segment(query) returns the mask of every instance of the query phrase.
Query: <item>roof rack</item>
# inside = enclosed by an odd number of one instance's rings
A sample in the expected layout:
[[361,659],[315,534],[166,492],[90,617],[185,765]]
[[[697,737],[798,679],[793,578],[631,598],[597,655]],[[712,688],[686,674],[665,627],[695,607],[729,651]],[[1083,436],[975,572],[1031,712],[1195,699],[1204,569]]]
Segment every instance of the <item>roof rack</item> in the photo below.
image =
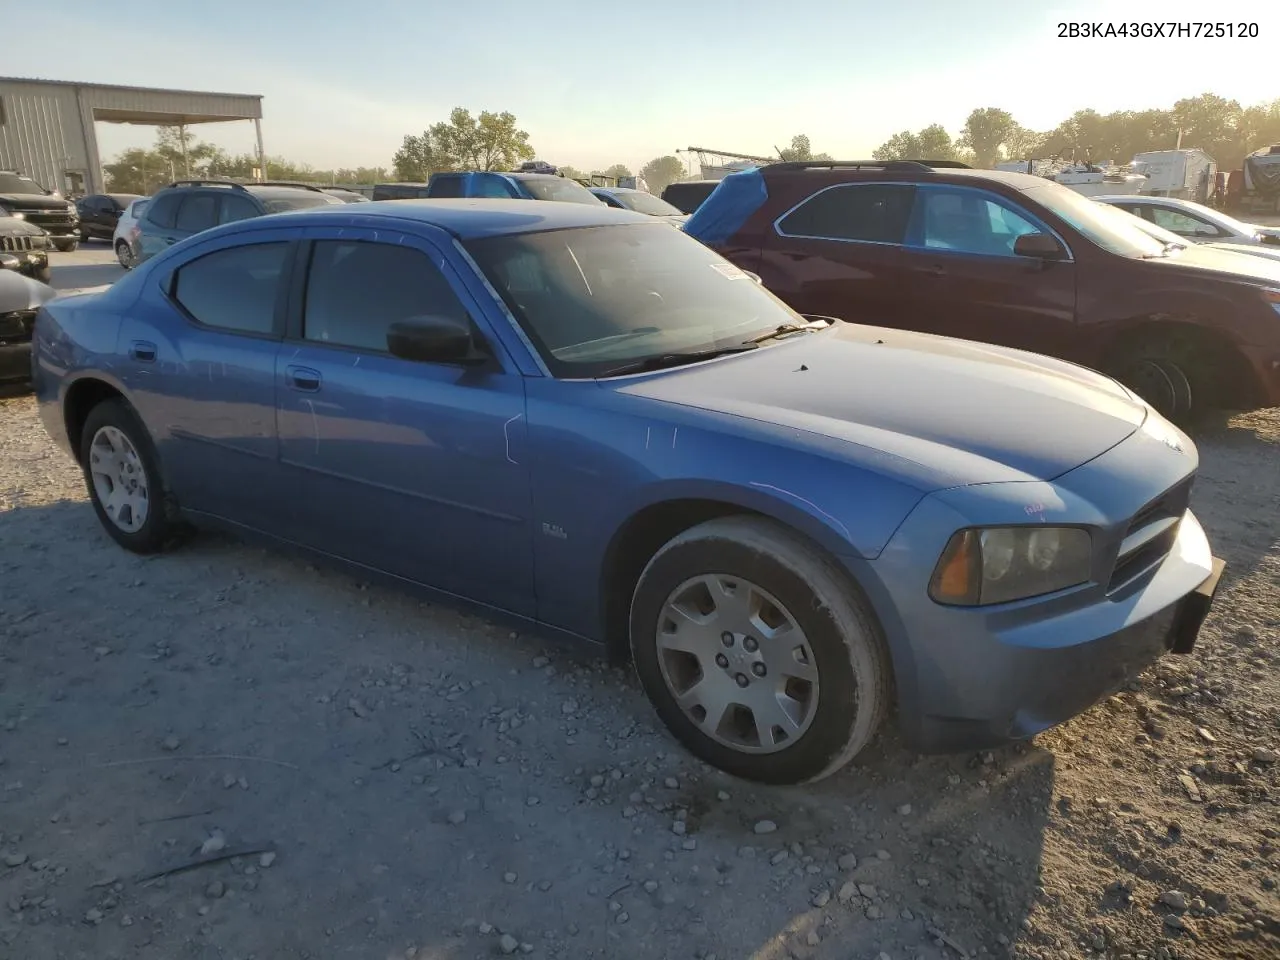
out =
[[911,172],[916,173],[927,172],[936,168],[952,168],[971,169],[968,165],[958,161],[946,160],[846,160],[824,161],[809,160],[811,161],[791,161],[768,164],[765,168],[771,171],[798,171],[812,169],[853,169],[882,170],[888,172]]
[[176,180],[169,184],[170,187],[191,187],[214,186],[225,186],[234,189],[238,189],[247,192],[244,185],[234,181],[225,179],[184,179],[182,180]]
[[252,181],[249,186],[265,186],[292,187],[306,189],[315,192],[325,192],[325,189],[315,184],[297,181],[279,180]]

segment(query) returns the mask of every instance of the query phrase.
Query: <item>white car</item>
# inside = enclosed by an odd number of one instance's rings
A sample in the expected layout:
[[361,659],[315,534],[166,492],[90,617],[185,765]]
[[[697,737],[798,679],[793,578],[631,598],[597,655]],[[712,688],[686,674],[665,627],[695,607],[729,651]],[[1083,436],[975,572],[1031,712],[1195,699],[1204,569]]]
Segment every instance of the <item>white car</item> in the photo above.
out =
[[1179,198],[1147,196],[1103,195],[1094,199],[1123,209],[1195,243],[1223,243],[1253,245],[1280,245],[1280,228],[1245,223],[1207,206]]
[[[1280,260],[1280,244],[1270,243],[1236,243],[1216,241],[1208,241],[1196,245],[1230,253],[1242,253],[1246,256],[1262,257],[1267,260]],[[1162,243],[1171,243],[1184,248],[1190,243],[1188,239],[1146,219],[1131,210],[1126,210],[1138,223],[1138,228],[1150,237],[1154,237]],[[1119,204],[1110,204],[1118,210],[1125,209]]]
[[112,239],[113,248],[122,267],[129,269],[136,265],[138,255],[137,238],[137,223],[149,199],[141,198],[131,202],[119,218]]

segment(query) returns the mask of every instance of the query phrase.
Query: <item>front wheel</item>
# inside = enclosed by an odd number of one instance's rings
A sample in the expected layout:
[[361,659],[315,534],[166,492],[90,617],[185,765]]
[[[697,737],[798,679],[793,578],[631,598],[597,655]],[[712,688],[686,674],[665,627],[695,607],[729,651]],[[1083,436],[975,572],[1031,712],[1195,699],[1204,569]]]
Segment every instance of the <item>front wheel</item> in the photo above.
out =
[[54,247],[59,252],[68,253],[77,251],[79,241],[77,237],[71,238],[60,238],[54,241]]
[[86,420],[80,439],[80,456],[89,496],[100,521],[108,533],[118,544],[135,553],[145,554],[159,551],[172,539],[178,528],[173,519],[151,439],[134,410],[122,399],[105,400],[93,408]]
[[633,661],[643,687],[666,726],[694,755],[732,774],[762,783],[789,784],[816,781],[842,768],[874,738],[891,700],[891,672],[883,638],[872,613],[844,572],[802,538],[774,522],[750,517],[731,517],[705,522],[674,538],[651,559],[640,578],[632,601],[630,632]]

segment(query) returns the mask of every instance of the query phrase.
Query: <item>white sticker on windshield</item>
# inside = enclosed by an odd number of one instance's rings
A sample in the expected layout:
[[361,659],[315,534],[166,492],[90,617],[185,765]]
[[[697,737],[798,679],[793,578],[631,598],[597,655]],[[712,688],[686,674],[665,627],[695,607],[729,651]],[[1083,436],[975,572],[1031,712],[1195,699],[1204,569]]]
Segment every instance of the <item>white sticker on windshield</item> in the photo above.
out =
[[743,279],[748,279],[748,275],[733,264],[726,262],[713,262],[709,265],[728,279],[734,280]]

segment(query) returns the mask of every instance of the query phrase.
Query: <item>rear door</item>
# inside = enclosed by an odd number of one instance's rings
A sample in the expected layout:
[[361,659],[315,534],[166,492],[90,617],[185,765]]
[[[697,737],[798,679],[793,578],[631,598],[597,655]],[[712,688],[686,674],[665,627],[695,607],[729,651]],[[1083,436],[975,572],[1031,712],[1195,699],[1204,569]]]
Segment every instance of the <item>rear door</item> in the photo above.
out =
[[852,322],[910,328],[910,318],[903,308],[903,290],[908,279],[907,260],[903,247],[916,187],[910,183],[862,182],[832,185],[819,189],[776,219],[764,239],[759,270],[770,290],[800,313],[831,316]]
[[980,188],[939,184],[919,186],[907,238],[908,278],[901,291],[913,330],[1018,348],[1058,356],[1071,356],[1075,332],[1076,266],[1071,260],[1053,261],[1015,256],[1012,249],[1018,236],[1034,233],[1056,234],[1028,210],[1002,196]]
[[178,237],[174,230],[176,218],[182,199],[181,193],[177,189],[160,193],[148,203],[139,222],[139,236],[140,258],[146,259],[156,255],[177,241]]

